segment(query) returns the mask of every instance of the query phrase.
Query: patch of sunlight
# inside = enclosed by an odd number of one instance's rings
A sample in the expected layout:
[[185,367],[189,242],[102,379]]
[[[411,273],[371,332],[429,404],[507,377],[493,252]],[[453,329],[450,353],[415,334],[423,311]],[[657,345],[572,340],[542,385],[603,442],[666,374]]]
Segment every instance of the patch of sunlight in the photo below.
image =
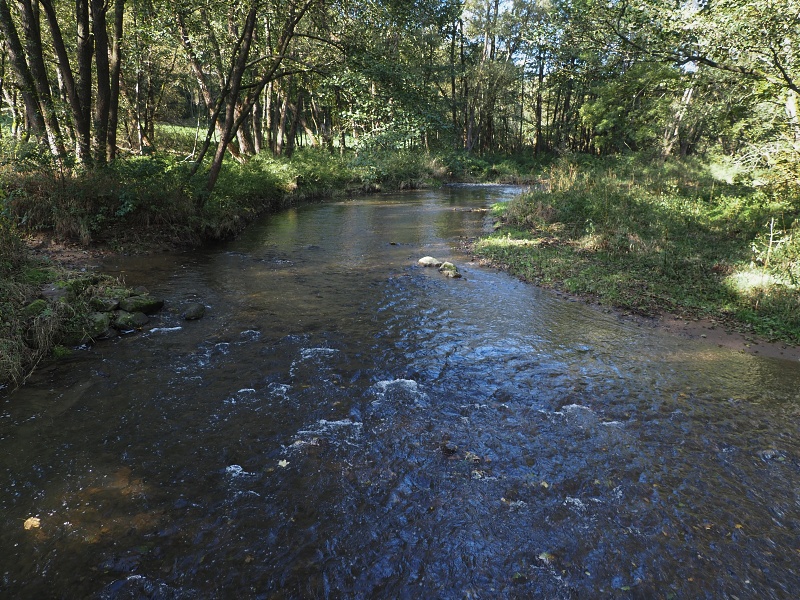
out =
[[725,279],[726,285],[736,292],[743,295],[749,295],[766,292],[777,286],[786,287],[792,287],[784,280],[760,269],[754,268],[736,272],[729,276]]
[[587,234],[576,241],[576,246],[581,250],[593,252],[601,250],[606,244],[605,236],[597,234]]
[[525,239],[513,238],[509,236],[487,239],[481,241],[481,245],[499,247],[534,247],[539,246],[551,240],[544,238],[527,238]]
[[731,160],[722,158],[719,158],[709,165],[709,172],[713,178],[720,182],[724,182],[728,184],[733,184],[736,178],[745,174],[745,170],[741,165],[737,164]]

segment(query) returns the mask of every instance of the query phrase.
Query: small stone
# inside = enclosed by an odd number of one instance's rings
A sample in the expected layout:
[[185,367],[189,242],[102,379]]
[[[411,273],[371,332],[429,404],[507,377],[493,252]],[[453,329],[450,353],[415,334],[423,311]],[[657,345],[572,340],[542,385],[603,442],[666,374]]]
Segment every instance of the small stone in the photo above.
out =
[[459,272],[457,268],[454,264],[449,262],[444,262],[439,268],[440,272],[447,277],[454,278],[458,278],[462,277],[461,273]]
[[419,259],[418,264],[424,267],[439,267],[442,265],[442,261],[430,256],[427,256]]
[[442,442],[441,447],[442,452],[447,455],[455,455],[458,451],[458,446],[451,441],[447,440],[447,441]]
[[200,319],[204,316],[205,312],[205,306],[201,303],[192,303],[187,305],[182,315],[185,320],[196,320]]

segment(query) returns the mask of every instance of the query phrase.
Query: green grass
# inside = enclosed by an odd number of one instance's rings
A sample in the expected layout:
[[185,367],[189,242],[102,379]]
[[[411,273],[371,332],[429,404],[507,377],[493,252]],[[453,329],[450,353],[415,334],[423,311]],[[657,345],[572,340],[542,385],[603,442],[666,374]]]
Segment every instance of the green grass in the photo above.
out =
[[738,322],[771,339],[800,343],[800,232],[797,219],[800,212],[798,197],[786,192],[777,193],[716,180],[707,166],[697,162],[674,163],[663,166],[643,162],[636,158],[624,157],[615,159],[565,159],[550,167],[544,186],[496,209],[504,226],[475,245],[476,252],[525,279],[574,293],[591,296],[603,303],[644,315],[664,313],[711,317]]

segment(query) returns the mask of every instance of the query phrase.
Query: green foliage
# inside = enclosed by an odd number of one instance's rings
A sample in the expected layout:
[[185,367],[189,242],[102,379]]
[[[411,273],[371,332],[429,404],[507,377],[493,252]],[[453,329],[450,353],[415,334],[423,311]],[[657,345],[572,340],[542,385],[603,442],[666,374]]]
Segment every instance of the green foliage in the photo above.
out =
[[537,156],[530,152],[507,154],[491,154],[479,155],[463,151],[456,151],[445,154],[441,159],[449,178],[459,181],[470,181],[525,184],[535,181],[539,173],[555,159],[555,154],[544,154]]
[[19,269],[25,259],[25,251],[21,240],[15,227],[4,214],[4,211],[0,213],[0,275],[5,276]]
[[798,205],[782,195],[714,179],[705,165],[694,160],[662,166],[632,157],[599,160],[561,160],[552,166],[546,186],[518,197],[506,206],[503,216],[506,227],[477,245],[478,251],[527,278],[578,293],[594,295],[606,303],[644,314],[666,311],[739,319],[764,335],[799,343],[800,327],[798,272],[800,249],[797,232]]
[[183,224],[194,210],[193,193],[188,176],[189,166],[161,156],[148,156],[116,161],[107,167],[69,173],[48,173],[41,171],[22,173],[6,173],[4,178],[5,208],[7,215],[28,229],[52,231],[57,237],[76,240],[86,244],[94,240],[120,236],[122,232],[156,227],[162,230]]

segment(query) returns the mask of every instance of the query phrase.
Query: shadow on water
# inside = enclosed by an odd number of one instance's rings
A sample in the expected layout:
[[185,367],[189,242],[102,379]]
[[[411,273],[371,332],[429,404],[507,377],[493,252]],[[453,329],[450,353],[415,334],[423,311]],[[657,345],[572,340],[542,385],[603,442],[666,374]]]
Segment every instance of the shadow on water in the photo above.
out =
[[[799,365],[753,357],[648,330],[472,264],[452,248],[458,237],[476,235],[488,224],[479,209],[515,193],[511,187],[464,187],[304,207],[269,217],[232,243],[207,252],[154,257],[112,259],[105,268],[168,298],[169,308],[151,330],[106,343],[42,370],[27,386],[4,399],[0,416],[1,596],[17,598],[789,598],[800,585],[797,566],[800,537]],[[415,263],[424,254],[456,261],[465,278],[453,281]],[[205,319],[187,324],[179,318],[181,304],[197,298],[209,305]]]

